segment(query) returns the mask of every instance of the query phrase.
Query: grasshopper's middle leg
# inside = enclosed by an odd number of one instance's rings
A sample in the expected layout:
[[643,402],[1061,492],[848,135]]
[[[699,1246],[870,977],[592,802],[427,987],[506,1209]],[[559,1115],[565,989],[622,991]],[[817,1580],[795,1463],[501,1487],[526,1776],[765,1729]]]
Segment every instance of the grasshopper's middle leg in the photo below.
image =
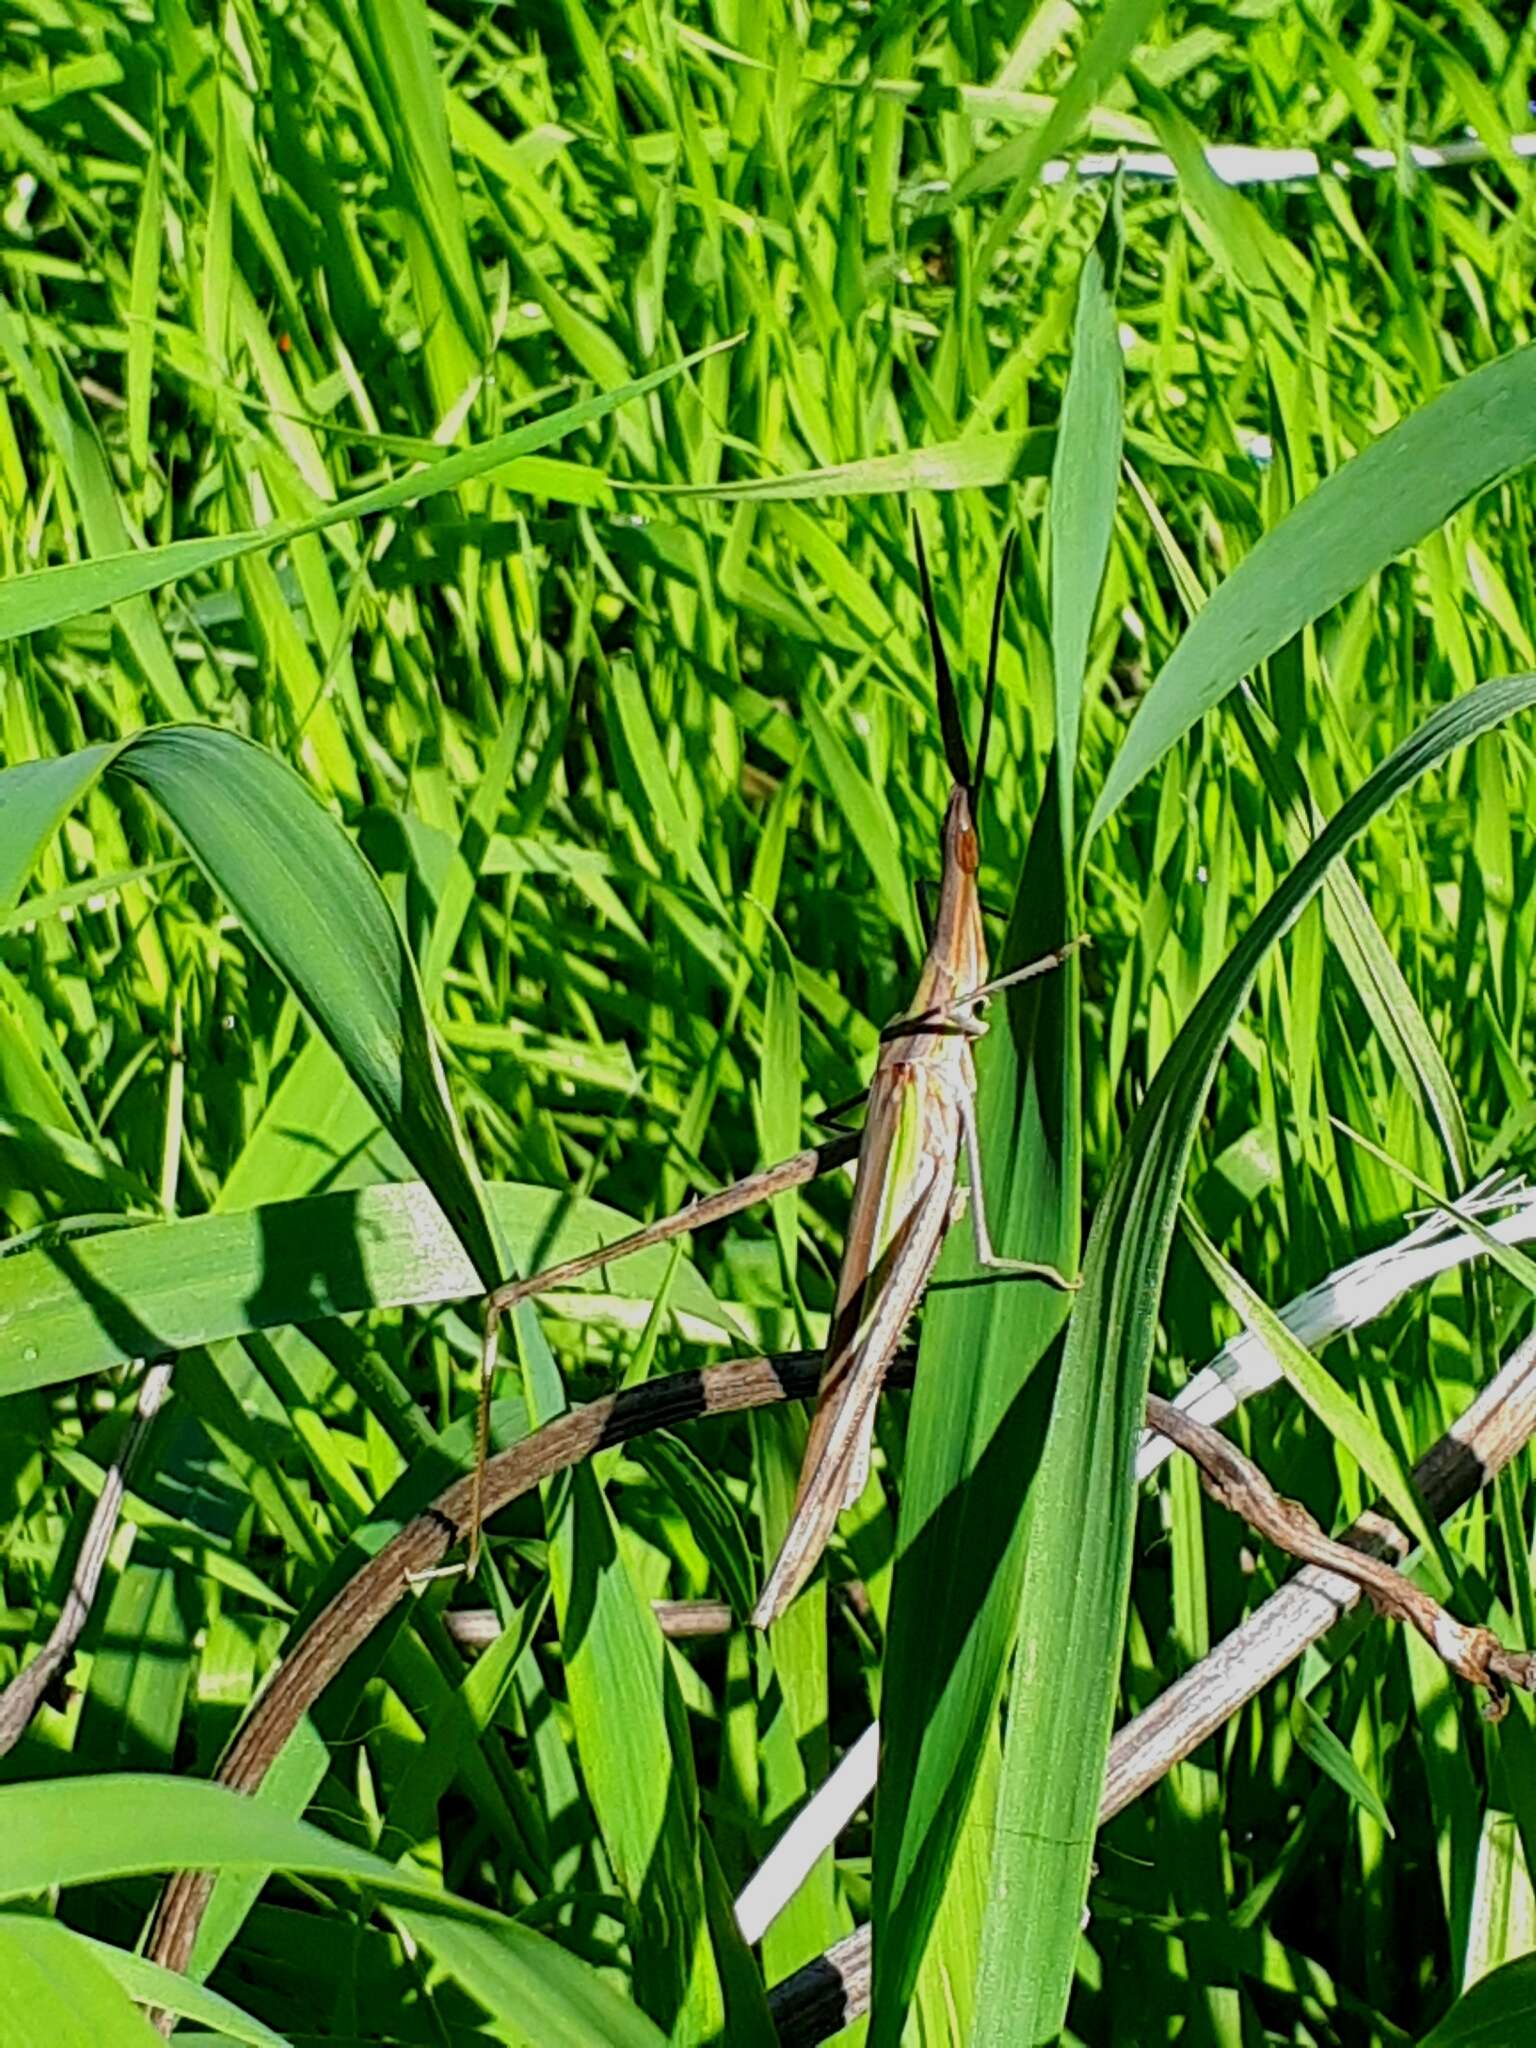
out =
[[1056,1267],[1047,1263],[1016,1260],[998,1255],[993,1248],[987,1222],[979,1136],[974,1099],[967,1089],[960,1092],[960,1115],[965,1146],[969,1179],[968,1202],[978,1263],[988,1269],[1041,1279],[1064,1291],[1076,1291],[1081,1285],[1081,1277],[1067,1277]]

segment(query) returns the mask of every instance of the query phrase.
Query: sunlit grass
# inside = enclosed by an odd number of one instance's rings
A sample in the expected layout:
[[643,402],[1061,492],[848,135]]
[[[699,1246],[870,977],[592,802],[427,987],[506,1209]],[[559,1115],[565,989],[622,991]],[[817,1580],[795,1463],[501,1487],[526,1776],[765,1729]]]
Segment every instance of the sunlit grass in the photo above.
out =
[[[414,957],[478,1175],[602,1200],[612,1233],[821,1135],[817,1114],[857,1093],[913,978],[945,784],[907,530],[915,504],[929,534],[945,627],[975,690],[1002,535],[1020,533],[984,822],[983,896],[1007,910],[1052,779],[1070,523],[1051,484],[1084,268],[1107,188],[1013,180],[1067,143],[1166,149],[1179,181],[1127,180],[1111,323],[1124,380],[1124,445],[1102,593],[1087,582],[1075,854],[1047,863],[1025,909],[1091,931],[1077,1010],[1084,1227],[1179,1028],[1319,826],[1430,713],[1489,677],[1536,668],[1529,484],[1517,473],[1290,635],[1082,840],[1136,708],[1208,597],[1294,506],[1378,435],[1531,337],[1530,168],[1506,152],[1525,120],[1531,39],[1485,14],[1098,11],[848,10],[443,7],[407,0],[123,12],[64,1],[0,30],[0,624],[0,755],[8,765],[192,718],[249,736],[294,767],[377,874]],[[755,1586],[793,1479],[799,1426],[779,1413],[702,1423],[504,1516],[492,1548],[517,1652],[470,1681],[429,1600],[339,1689],[273,1798],[551,1936],[686,2041],[761,2024],[718,1912],[787,1815],[882,1702],[908,1414],[973,1396],[965,1310],[950,1293],[925,1340],[925,1392],[884,1404],[878,1481],[776,1643],[660,1647],[643,1605]],[[1083,2042],[1417,2038],[1467,1978],[1523,1945],[1529,1729],[1519,1707],[1496,1735],[1421,1653],[1376,1627],[1327,1644],[1102,1837],[1070,2025]],[[447,1424],[467,1443],[477,1318],[442,1305],[452,1244],[365,1240],[346,1204],[301,1213],[357,1302],[416,1303],[343,1319],[303,1308],[247,1240],[221,1279],[189,1264],[174,1396],[143,1458],[83,1656],[0,1771],[15,1780],[143,1768],[204,1776],[348,1539]],[[386,1102],[369,1106],[166,814],[119,776],[83,796],[36,862],[0,796],[0,873],[31,893],[0,922],[0,1204],[8,1237],[46,1246],[62,1224],[232,1214],[434,1173]],[[1418,1197],[1334,1118],[1446,1188],[1527,1151],[1533,919],[1527,720],[1454,755],[1359,840],[1339,881],[1259,967],[1194,1137],[1187,1200],[1248,1286],[1280,1303],[1383,1236]],[[501,1389],[538,1415],[632,1377],[822,1336],[847,1201],[835,1179],[733,1224],[549,1317]],[[21,1282],[0,1325],[3,1676],[51,1626],[171,1266],[157,1239],[107,1341],[77,1319],[71,1378],[51,1370]],[[444,1983],[346,1892],[325,1910],[287,1880],[223,1899],[205,1939],[214,1985],[282,2034],[469,2039],[491,1978]],[[1258,1601],[1281,1569],[1182,1482],[1141,1511],[1119,1711],[1144,1704]],[[1408,1301],[1328,1368],[1403,1467],[1462,1409],[1520,1324],[1523,1297],[1503,1278]],[[948,2040],[972,2001],[998,1759],[988,1747],[908,2038]],[[1454,139],[1472,127],[1494,161],[1233,192],[1202,168],[1202,141],[1350,147]],[[323,526],[328,506],[737,336],[737,343],[515,464]],[[1527,1476],[1450,1529],[1461,1613],[1532,1640]],[[113,614],[25,610],[38,568],[267,527],[310,530],[137,586]],[[1372,1491],[1320,1422],[1277,1389],[1234,1427],[1279,1486],[1340,1526]],[[861,1820],[761,1946],[771,1984],[866,1919],[882,1885]],[[1234,1326],[1201,1265],[1176,1238],[1152,1372],[1176,1385]],[[1140,44],[1057,139],[1041,129],[1085,47],[1138,21]],[[62,1897],[61,1919],[129,1949],[150,1895],[131,1881]],[[1022,1141],[991,1201],[1027,1233],[1058,1196]],[[309,859],[279,874],[342,955],[356,931]],[[1329,551],[1395,534],[1412,509],[1400,479]],[[496,1194],[507,1244],[536,1259],[548,1209]],[[1514,412],[1470,420],[1433,473],[1477,461]],[[1326,1766],[1320,1722],[1372,1798]],[[1508,1870],[1508,1937],[1488,1930]]]

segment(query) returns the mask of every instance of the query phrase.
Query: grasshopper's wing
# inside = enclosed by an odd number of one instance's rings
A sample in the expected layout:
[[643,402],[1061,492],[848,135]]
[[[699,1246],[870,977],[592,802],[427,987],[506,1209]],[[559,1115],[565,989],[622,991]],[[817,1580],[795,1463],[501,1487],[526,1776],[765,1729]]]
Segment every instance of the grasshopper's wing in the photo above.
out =
[[896,1064],[877,1071],[871,1094],[848,1238],[824,1370],[789,1529],[753,1615],[758,1626],[767,1627],[793,1599],[820,1557],[839,1514],[862,1490],[868,1468],[875,1408],[884,1371],[931,1274],[951,1216],[960,1115],[947,1077],[921,1065]]

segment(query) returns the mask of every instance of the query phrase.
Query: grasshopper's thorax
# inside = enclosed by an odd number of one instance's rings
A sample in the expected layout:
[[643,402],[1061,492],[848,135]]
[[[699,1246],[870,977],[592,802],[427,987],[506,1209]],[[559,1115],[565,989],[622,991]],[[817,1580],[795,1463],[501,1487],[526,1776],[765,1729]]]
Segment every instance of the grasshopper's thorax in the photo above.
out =
[[957,785],[952,791],[946,815],[943,838],[943,868],[937,915],[929,948],[908,1015],[915,1018],[959,1002],[987,980],[988,967],[977,882],[979,849],[967,790]]

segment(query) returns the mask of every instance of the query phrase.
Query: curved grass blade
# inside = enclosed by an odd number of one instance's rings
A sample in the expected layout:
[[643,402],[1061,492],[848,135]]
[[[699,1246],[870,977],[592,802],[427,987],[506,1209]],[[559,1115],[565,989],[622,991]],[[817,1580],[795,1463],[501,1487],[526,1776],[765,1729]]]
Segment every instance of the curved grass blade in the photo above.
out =
[[1536,2025],[1536,1956],[1524,1955],[1507,1962],[1470,1986],[1433,2030],[1424,2037],[1420,2048],[1500,2048],[1525,2036],[1525,2027]]
[[[154,2048],[160,2037],[82,1938],[56,1920],[33,1915],[5,1914],[0,1915],[0,1981],[4,1986],[4,2009],[0,2016],[0,2037],[9,2048],[137,2048]],[[278,2037],[266,2036],[269,2047]]]
[[509,1265],[452,1103],[413,958],[372,871],[353,842],[287,764],[244,737],[202,726],[166,726],[72,756],[21,764],[0,776],[0,903],[10,902],[52,831],[98,776],[121,778],[144,789],[165,812],[214,888],[230,902],[255,945],[287,981],[392,1138],[419,1171],[468,1252],[483,1289],[499,1283]]
[[[111,1976],[128,1996],[142,2006],[153,2006],[202,2023],[220,2035],[255,2048],[291,2048],[286,2038],[230,2001],[189,1978],[101,1940],[61,1927],[88,1961],[96,1963]],[[29,1918],[27,1925],[61,1925]],[[71,1959],[65,1968],[75,1967]]]
[[177,1869],[276,1869],[362,1884],[397,1908],[404,1906],[411,1934],[497,2016],[505,2014],[539,2039],[573,2048],[660,2048],[660,2034],[586,1964],[530,1928],[447,1893],[430,1874],[384,1860],[220,1786],[156,1775],[103,1774],[0,1787],[0,1898],[19,1898],[59,1887]]
[[707,498],[719,501],[794,501],[911,493],[919,490],[941,492],[996,487],[1016,478],[1047,474],[1057,439],[1054,427],[978,435],[776,477],[741,479],[723,483],[646,486],[658,495]]
[[1295,923],[1345,849],[1389,802],[1451,752],[1536,703],[1536,675],[1491,681],[1443,707],[1384,761],[1350,797],[1268,901],[1204,992],[1157,1073],[1121,1147],[1095,1218],[1063,1356],[1059,1385],[1029,1509],[1032,1532],[1019,1602],[1019,1636],[978,1996],[978,2048],[1054,2042],[1064,2021],[1087,1882],[1122,1644],[1133,1529],[1132,1472],[1170,1242],[1198,1118],[1222,1051],[1266,953]]
[[1087,827],[1089,840],[1175,742],[1235,685],[1306,625],[1434,530],[1477,493],[1536,460],[1536,343],[1472,372],[1340,467],[1263,538],[1213,594],[1155,680],[1106,779]]

